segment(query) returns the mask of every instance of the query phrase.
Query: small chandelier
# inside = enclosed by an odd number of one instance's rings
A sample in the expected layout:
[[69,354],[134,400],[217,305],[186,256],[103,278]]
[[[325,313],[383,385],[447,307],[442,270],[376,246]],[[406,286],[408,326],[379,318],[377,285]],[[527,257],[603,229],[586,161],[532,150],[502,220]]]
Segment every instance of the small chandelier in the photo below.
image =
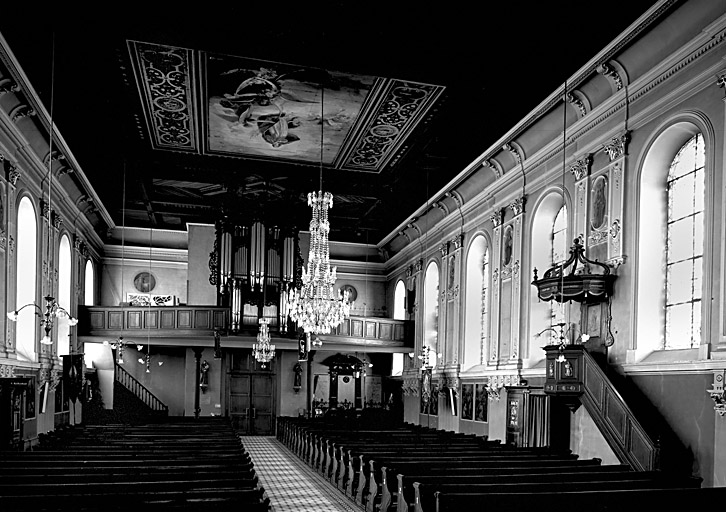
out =
[[41,307],[34,303],[29,303],[16,310],[7,313],[8,319],[15,322],[18,318],[20,312],[27,307],[34,307],[36,315],[41,318],[40,324],[44,329],[44,336],[40,339],[41,344],[48,345],[52,345],[51,333],[53,328],[54,318],[59,318],[64,317],[68,319],[68,323],[71,327],[77,325],[78,319],[72,316],[67,310],[60,306],[54,297],[49,295],[44,297],[45,303],[45,309],[44,313]]
[[273,358],[275,354],[275,345],[270,343],[270,337],[268,324],[269,320],[264,318],[259,319],[260,329],[257,336],[257,343],[252,344],[253,354],[256,361],[260,362],[262,368],[266,368],[266,366]]
[[[611,274],[608,265],[587,258],[584,254],[584,248],[579,238],[575,238],[570,251],[570,257],[564,263],[554,266],[547,270],[542,278],[538,279],[536,267],[534,271],[534,278],[532,285],[537,286],[538,296],[541,300],[548,301],[554,300],[558,302],[574,301],[582,303],[596,303],[606,301],[612,295],[613,283],[617,276]],[[592,274],[591,265],[598,266],[604,270],[601,274]],[[583,264],[582,270],[577,271],[578,260]],[[566,273],[566,269],[571,266],[571,271]]]
[[110,342],[106,340],[103,341],[103,345],[108,346],[117,351],[116,354],[116,359],[118,364],[124,364],[123,354],[125,347],[128,343],[124,341],[124,338],[120,336],[117,340]]

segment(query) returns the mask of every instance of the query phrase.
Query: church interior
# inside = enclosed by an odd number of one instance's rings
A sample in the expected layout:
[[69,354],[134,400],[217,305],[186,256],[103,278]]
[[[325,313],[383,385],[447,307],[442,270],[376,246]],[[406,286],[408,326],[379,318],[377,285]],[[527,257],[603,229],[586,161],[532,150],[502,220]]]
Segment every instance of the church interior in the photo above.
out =
[[[568,0],[483,6],[480,15],[443,6],[424,12],[414,2],[365,6],[327,0],[316,5],[223,7],[173,14],[161,5],[103,14],[66,6],[35,12],[25,4],[0,7],[0,311],[0,478],[0,507],[9,510],[93,510],[99,503],[189,510],[329,510],[379,512],[478,509],[482,503],[553,510],[587,502],[597,511],[684,498],[705,506],[726,490],[726,242],[726,0],[615,1],[606,9]],[[130,463],[122,448],[147,452],[149,469],[103,478],[103,467]],[[71,452],[86,461],[70,471]],[[312,482],[307,490],[293,486],[304,477]]]

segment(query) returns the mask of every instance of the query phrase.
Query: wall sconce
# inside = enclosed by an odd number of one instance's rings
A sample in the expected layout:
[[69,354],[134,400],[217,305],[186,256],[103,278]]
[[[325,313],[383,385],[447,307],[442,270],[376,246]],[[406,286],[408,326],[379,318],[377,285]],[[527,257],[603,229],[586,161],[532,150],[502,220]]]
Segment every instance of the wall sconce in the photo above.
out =
[[724,397],[724,382],[726,375],[726,370],[723,370],[718,373],[714,373],[714,377],[713,388],[707,391],[714,402],[715,403],[714,410],[718,412],[719,416],[723,417],[726,413],[726,400]]

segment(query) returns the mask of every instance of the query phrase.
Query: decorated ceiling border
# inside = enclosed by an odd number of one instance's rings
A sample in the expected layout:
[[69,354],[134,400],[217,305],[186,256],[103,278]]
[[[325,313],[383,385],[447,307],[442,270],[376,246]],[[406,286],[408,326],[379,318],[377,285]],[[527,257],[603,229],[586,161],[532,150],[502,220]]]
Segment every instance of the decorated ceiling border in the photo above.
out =
[[401,148],[409,134],[413,131],[443,92],[446,87],[394,79],[388,79],[377,103],[365,112],[350,143],[340,153],[335,163],[336,168],[380,173]]
[[152,146],[156,149],[180,150],[197,152],[199,139],[194,121],[197,117],[195,93],[193,85],[195,81],[193,59],[193,51],[189,49],[128,40],[127,42],[133,68]]

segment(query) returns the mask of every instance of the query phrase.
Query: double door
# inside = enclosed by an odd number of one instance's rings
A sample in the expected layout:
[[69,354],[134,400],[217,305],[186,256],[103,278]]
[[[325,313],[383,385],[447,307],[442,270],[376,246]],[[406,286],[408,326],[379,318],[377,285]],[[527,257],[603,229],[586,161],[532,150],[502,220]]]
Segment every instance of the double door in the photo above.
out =
[[229,415],[235,429],[242,434],[253,435],[274,435],[274,375],[268,372],[247,372],[243,373],[231,372],[229,380]]

